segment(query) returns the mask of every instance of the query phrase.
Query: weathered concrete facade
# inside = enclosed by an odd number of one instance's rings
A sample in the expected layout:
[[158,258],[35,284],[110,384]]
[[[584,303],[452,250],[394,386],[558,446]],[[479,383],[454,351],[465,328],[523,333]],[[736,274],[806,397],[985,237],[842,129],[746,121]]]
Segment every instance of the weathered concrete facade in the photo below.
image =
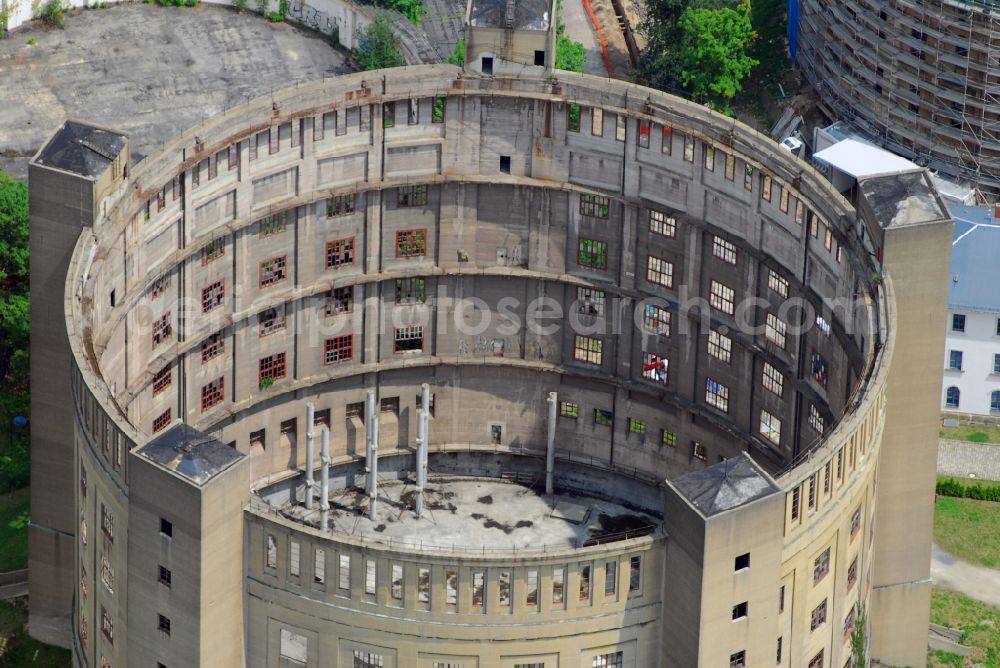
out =
[[[656,91],[566,73],[555,80],[479,78],[444,65],[356,75],[298,87],[199,125],[135,168],[122,195],[81,234],[68,275],[65,307],[74,359],[80,522],[95,528],[89,543],[79,537],[73,645],[80,665],[129,665],[140,660],[220,666],[345,665],[502,667],[530,664],[608,666],[775,665],[795,666],[844,664],[853,603],[870,598],[875,481],[895,324],[891,283],[871,280],[883,236],[871,216],[861,218],[816,172],[734,121]],[[368,431],[363,402],[377,392],[379,468],[397,480],[411,477],[419,392],[431,385],[430,468],[453,475],[536,476],[544,467],[548,393],[557,392],[556,474],[560,484],[657,510],[663,530],[606,543],[538,551],[443,549],[320,530],[291,517],[289,504],[301,502],[306,436],[329,428],[332,465],[362,472]],[[172,631],[156,630],[155,619],[197,615],[192,592],[157,582],[158,567],[168,567],[174,581],[214,579],[208,562],[155,547],[157,516],[196,542],[209,520],[199,507],[216,509],[211,526],[239,527],[243,541],[240,594],[218,582],[220,606],[241,618],[245,634],[203,622],[177,628],[194,644],[233,642],[229,652],[182,656]],[[178,420],[243,456],[199,493],[142,459],[145,448],[179,429]],[[702,511],[700,489],[723,497],[730,467],[736,466],[763,494]],[[129,580],[108,588],[95,569],[102,559]],[[210,543],[227,555],[239,539],[227,532]],[[809,314],[797,327],[791,297]]]

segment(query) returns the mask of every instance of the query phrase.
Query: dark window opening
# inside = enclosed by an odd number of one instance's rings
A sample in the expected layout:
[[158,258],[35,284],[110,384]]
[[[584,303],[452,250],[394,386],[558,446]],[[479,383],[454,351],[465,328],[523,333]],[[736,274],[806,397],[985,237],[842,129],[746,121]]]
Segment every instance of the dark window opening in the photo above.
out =
[[[500,155],[500,173],[511,174],[511,157]],[[112,294],[112,302],[113,300],[113,292]]]
[[482,59],[482,70],[483,74],[489,75],[493,75],[493,58],[484,56]]
[[545,54],[544,50],[534,50],[534,65],[539,66],[545,66]]

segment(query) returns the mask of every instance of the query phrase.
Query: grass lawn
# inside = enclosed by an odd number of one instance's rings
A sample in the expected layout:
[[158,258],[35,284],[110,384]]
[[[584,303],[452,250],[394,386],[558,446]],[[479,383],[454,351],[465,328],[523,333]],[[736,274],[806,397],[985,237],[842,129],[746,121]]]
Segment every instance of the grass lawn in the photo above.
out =
[[24,488],[11,493],[0,495],[0,572],[27,568],[28,548],[28,534],[26,521],[22,521],[19,528],[10,527],[11,522],[20,519],[25,520],[29,511],[29,488]]
[[71,655],[70,651],[45,645],[29,637],[25,631],[27,620],[27,609],[22,603],[0,602],[0,665],[4,668],[69,668],[71,664]]
[[1000,609],[994,608],[956,593],[935,589],[932,594],[931,609],[931,622],[951,628],[961,629],[963,633],[961,643],[974,648],[973,653],[967,657],[941,652],[929,652],[928,657],[928,668],[958,668],[975,663],[981,663],[988,668],[1000,668]]
[[947,497],[940,496],[936,502],[934,524],[934,540],[936,544],[964,560],[992,568],[1000,568],[1000,503]]
[[984,425],[966,425],[955,427],[941,427],[939,431],[939,437],[943,439],[987,443],[1000,444],[1000,427],[995,427]]

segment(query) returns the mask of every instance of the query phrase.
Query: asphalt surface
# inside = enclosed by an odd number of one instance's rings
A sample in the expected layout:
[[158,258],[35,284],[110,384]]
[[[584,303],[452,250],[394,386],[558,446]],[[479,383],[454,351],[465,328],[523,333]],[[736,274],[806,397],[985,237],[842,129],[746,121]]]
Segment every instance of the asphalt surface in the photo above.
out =
[[0,168],[26,178],[28,160],[65,118],[88,121],[131,134],[134,160],[156,151],[163,142],[204,119],[251,99],[290,85],[350,71],[342,53],[331,47],[323,36],[285,23],[271,23],[250,12],[239,14],[225,7],[201,5],[191,9],[142,4],[123,4],[106,9],[79,11],[68,14],[64,30],[35,27],[16,30],[0,43]]
[[933,545],[932,550],[931,575],[935,587],[951,590],[992,606],[1000,608],[1000,570],[980,566],[963,561],[946,550]]

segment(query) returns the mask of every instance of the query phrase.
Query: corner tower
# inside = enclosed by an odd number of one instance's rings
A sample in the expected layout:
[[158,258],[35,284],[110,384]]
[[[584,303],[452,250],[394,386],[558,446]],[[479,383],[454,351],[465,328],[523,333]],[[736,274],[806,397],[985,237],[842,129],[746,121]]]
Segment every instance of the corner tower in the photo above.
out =
[[30,258],[31,412],[34,417],[31,434],[31,523],[29,527],[30,623],[31,636],[48,643],[66,647],[70,645],[70,613],[75,569],[74,540],[77,524],[75,508],[66,501],[74,496],[74,414],[69,382],[70,350],[65,329],[63,288],[71,256],[82,231],[103,215],[108,197],[124,187],[128,172],[128,140],[125,135],[90,124],[66,121],[29,164]]
[[556,0],[469,0],[467,7],[465,42],[465,68],[480,75],[518,76],[551,74],[554,66],[556,35]]

